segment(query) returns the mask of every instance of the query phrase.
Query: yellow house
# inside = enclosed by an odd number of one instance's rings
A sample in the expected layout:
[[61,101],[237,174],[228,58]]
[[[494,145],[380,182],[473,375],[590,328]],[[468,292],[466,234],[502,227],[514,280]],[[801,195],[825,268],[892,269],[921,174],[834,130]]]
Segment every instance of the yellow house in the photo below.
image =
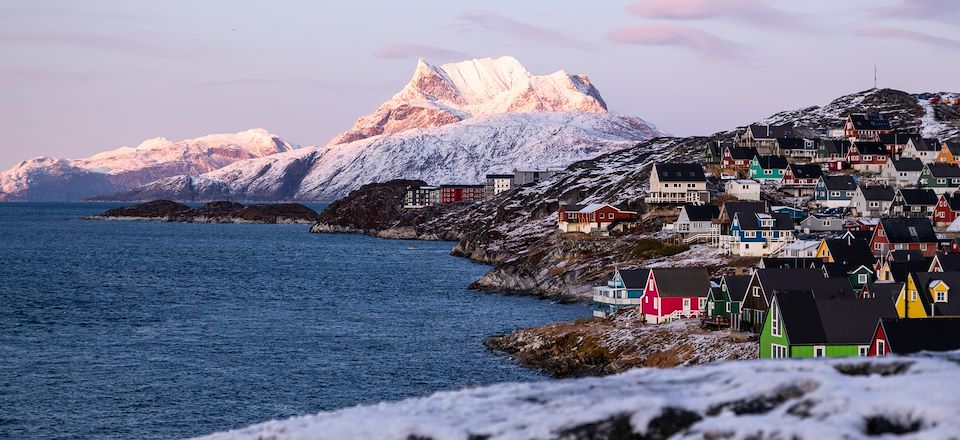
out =
[[918,274],[912,273],[907,278],[904,288],[898,296],[896,302],[897,313],[900,318],[927,318],[925,303],[919,295],[924,294],[929,295],[929,292],[922,292],[917,289],[917,282],[914,278]]
[[830,263],[834,263],[831,253],[827,244],[826,239],[821,240],[820,244],[817,249],[816,258],[824,259],[824,262]]
[[950,286],[960,286],[960,272],[914,272],[909,274],[903,290],[897,297],[896,304],[898,315],[902,318],[955,317],[960,316],[960,291],[950,295]]

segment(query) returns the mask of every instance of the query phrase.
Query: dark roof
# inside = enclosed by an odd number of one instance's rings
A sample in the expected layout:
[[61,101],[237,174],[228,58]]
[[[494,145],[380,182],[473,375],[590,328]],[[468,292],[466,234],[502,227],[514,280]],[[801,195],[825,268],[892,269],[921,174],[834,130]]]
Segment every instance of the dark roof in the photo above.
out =
[[827,246],[835,263],[847,265],[873,265],[875,262],[875,258],[867,241],[862,239],[846,238],[832,239],[825,240]]
[[823,263],[823,269],[825,273],[828,278],[835,278],[848,277],[854,269],[860,266],[854,266],[845,264],[837,263]]
[[809,163],[811,164],[789,164],[790,171],[794,178],[805,178],[816,179],[822,176],[822,168],[817,164]]
[[657,175],[661,181],[705,181],[705,176],[703,166],[696,163],[657,163],[654,165]]
[[[792,217],[787,213],[775,213],[769,214],[761,213],[737,212],[734,215],[738,221],[741,229],[744,230],[791,230],[795,229],[795,224]],[[760,216],[768,216],[773,219],[773,227],[764,227],[760,226]]]
[[939,262],[941,267],[944,272],[956,272],[960,271],[960,254],[938,254],[936,257]]
[[825,185],[828,190],[852,190],[856,188],[856,181],[851,175],[825,175],[820,177],[824,182]]
[[647,279],[649,273],[649,269],[618,269],[618,271],[626,289],[642,289],[645,287]]
[[868,114],[860,113],[858,114],[851,114],[849,117],[854,127],[858,130],[893,130],[888,120],[882,115],[874,113]]
[[797,257],[793,258],[785,257],[781,258],[773,257],[763,257],[761,261],[763,268],[772,269],[810,268],[819,268],[823,266],[823,260],[819,258],[809,257],[810,258]]
[[815,298],[810,290],[784,290],[779,292],[776,299],[780,316],[782,317],[782,322],[791,343],[799,344],[825,342],[826,336],[823,326],[819,318]]
[[659,296],[664,297],[701,297],[706,295],[710,286],[710,281],[708,273],[705,268],[652,268],[653,274],[656,284]]
[[914,138],[909,141],[914,147],[918,151],[939,151],[941,148],[940,140],[928,138]]
[[936,281],[942,281],[950,288],[951,292],[947,296],[947,302],[935,302],[928,290],[924,290],[920,296],[923,301],[927,313],[931,315],[931,308],[933,312],[931,316],[960,316],[960,272],[919,272],[914,279],[916,281],[918,290],[923,286],[927,289]]
[[760,201],[727,201],[722,205],[721,213],[725,214],[727,218],[732,219],[735,213],[741,212],[752,213],[762,212],[766,211],[766,202]]
[[768,302],[772,299],[774,292],[782,290],[810,290],[815,292],[818,296],[827,298],[832,297],[855,297],[852,287],[847,279],[833,279],[825,278],[823,271],[819,269],[759,269],[756,273]]
[[897,354],[908,354],[923,351],[950,351],[960,349],[960,318],[953,317],[949,318],[908,319],[889,318],[881,319],[880,324],[883,330],[887,343],[887,349],[891,352]]
[[855,239],[860,239],[864,240],[868,242],[872,239],[873,235],[873,231],[868,230],[860,231],[850,230],[843,233],[843,237],[850,235],[849,236]]
[[487,179],[494,179],[511,178],[516,177],[512,174],[486,174],[485,177]]
[[573,204],[561,204],[560,206],[564,211],[569,213],[573,213],[581,211],[586,208],[587,205]]
[[778,292],[776,300],[790,343],[806,345],[819,344],[866,344],[872,340],[877,324],[881,318],[890,318],[898,316],[893,302],[885,299],[819,298],[808,290]]
[[892,165],[897,171],[906,172],[918,172],[923,170],[924,164],[920,159],[916,158],[899,158],[901,159],[891,161]]
[[938,201],[938,197],[934,190],[930,189],[906,188],[901,188],[899,191],[903,198],[904,202],[908,205],[936,205]]
[[714,205],[686,205],[682,208],[686,211],[688,218],[692,221],[710,221],[718,218],[720,209]]
[[829,154],[836,154],[841,156],[845,156],[848,152],[851,144],[851,142],[847,140],[824,140],[821,148]]
[[896,192],[892,186],[862,186],[861,184],[860,189],[864,196],[865,200],[872,201],[891,201],[894,199]]
[[762,169],[787,169],[788,163],[786,156],[768,155],[764,155],[762,156],[758,156],[754,158]]
[[943,146],[947,147],[951,154],[955,155],[960,155],[960,142],[955,142],[949,141],[947,142],[943,142]]
[[888,265],[891,276],[895,282],[906,282],[908,275],[912,273],[927,271],[930,265],[930,259],[924,260],[898,261],[889,262]]
[[879,221],[890,243],[934,243],[938,241],[930,219],[926,218],[883,218]]
[[795,137],[793,126],[789,125],[769,125],[751,124],[748,128],[754,139],[768,139],[772,138]]
[[873,298],[882,298],[894,301],[896,300],[902,289],[905,284],[904,282],[874,282],[868,284],[865,288],[865,290],[871,293]]
[[792,150],[805,149],[806,142],[803,138],[795,137],[781,137],[776,139],[777,146],[781,149]]
[[926,165],[932,176],[940,178],[953,178],[960,177],[960,166],[955,164],[939,163],[932,163]]
[[440,188],[465,188],[463,189],[470,188],[485,188],[485,184],[442,184],[441,183]]
[[726,284],[730,295],[730,301],[742,301],[744,297],[752,276],[748,275],[730,276],[729,275],[722,278]]
[[925,257],[921,250],[909,250],[902,249],[898,250],[891,250],[887,255],[887,260],[894,262],[919,261],[924,261],[928,262],[932,259]]
[[942,194],[951,210],[956,211],[960,211],[960,193],[946,193]]
[[854,143],[854,144],[861,155],[888,155],[889,153],[883,143],[877,142],[858,141]]
[[732,159],[737,160],[752,160],[755,156],[759,155],[757,148],[750,148],[736,147],[734,148],[729,148],[730,154]]
[[879,137],[880,142],[886,145],[904,145],[912,138],[920,139],[922,137],[918,134],[914,134],[901,132],[896,132],[885,134],[881,134]]

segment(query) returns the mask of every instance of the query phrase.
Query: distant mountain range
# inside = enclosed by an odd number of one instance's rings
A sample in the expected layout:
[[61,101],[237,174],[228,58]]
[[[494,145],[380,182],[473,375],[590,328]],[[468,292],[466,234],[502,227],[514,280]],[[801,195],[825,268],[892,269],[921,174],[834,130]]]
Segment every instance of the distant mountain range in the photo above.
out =
[[153,139],[136,148],[126,148],[80,160],[36,158],[0,174],[0,200],[74,200],[90,198],[108,200],[140,200],[162,198],[185,200],[233,199],[240,200],[333,200],[366,183],[402,178],[422,179],[434,183],[480,183],[487,171],[508,171],[514,168],[558,167],[630,146],[663,133],[639,118],[612,114],[588,77],[558,72],[543,76],[533,75],[512,57],[481,59],[436,66],[420,61],[410,82],[395,96],[324,146],[295,149],[278,137],[261,130],[175,142]]

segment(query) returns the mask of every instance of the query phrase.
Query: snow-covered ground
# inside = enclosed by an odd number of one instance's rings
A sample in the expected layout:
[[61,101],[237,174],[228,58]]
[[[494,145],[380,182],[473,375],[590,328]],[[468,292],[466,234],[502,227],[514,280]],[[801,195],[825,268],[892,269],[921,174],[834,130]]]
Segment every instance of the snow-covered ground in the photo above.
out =
[[960,396],[956,385],[960,380],[960,367],[955,361],[933,358],[889,358],[879,359],[744,361],[674,369],[637,369],[618,375],[599,378],[508,384],[451,392],[442,392],[423,398],[352,408],[260,424],[243,429],[213,435],[206,438],[223,440],[270,439],[427,439],[442,440],[491,439],[628,438],[629,433],[648,434],[630,438],[715,439],[858,439],[879,436],[920,439],[960,439]]

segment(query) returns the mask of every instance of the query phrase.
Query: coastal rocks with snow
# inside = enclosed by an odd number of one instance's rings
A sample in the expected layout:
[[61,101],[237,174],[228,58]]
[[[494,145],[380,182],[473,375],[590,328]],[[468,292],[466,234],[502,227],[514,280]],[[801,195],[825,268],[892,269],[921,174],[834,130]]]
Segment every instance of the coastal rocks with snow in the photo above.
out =
[[273,224],[284,223],[314,224],[320,217],[317,212],[303,205],[294,203],[276,204],[258,204],[248,205],[227,201],[212,202],[196,208],[168,200],[157,200],[137,205],[110,209],[100,215],[90,218],[100,220],[153,220],[175,222],[206,223],[266,223]]
[[261,424],[205,437],[212,440],[377,438],[385,440],[542,439],[760,439],[893,438],[957,439],[960,432],[960,395],[949,385],[960,379],[960,366],[955,352],[943,358],[882,358],[834,360],[792,360],[727,362],[687,368],[663,369],[638,368],[619,375],[597,378],[501,385],[434,394],[428,397],[350,408]]
[[148,139],[136,147],[125,147],[77,160],[40,157],[22,162],[10,169],[0,173],[0,201],[76,201],[104,194],[128,190],[164,178],[180,175],[195,175],[209,172],[237,162],[292,151],[296,147],[262,128],[231,134],[217,134],[179,141],[171,141],[164,138]]

